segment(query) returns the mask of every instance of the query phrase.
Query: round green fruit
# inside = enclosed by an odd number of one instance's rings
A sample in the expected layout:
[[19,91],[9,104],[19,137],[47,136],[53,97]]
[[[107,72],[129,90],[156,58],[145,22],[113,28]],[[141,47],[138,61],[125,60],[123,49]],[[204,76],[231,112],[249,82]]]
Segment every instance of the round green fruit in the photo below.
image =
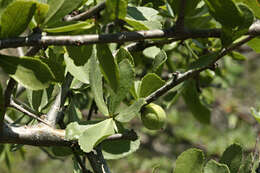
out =
[[143,110],[141,115],[141,119],[143,124],[147,129],[154,130],[158,130],[162,128],[165,122],[166,116],[165,112],[160,106],[153,103],[148,104],[150,105],[145,106]]

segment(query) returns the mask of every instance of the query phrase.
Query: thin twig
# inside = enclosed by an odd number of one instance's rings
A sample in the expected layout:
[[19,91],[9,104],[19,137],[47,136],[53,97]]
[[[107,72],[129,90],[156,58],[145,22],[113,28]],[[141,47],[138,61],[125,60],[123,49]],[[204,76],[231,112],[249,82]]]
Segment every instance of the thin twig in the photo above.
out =
[[35,114],[34,111],[30,110],[29,107],[26,106],[20,103],[16,100],[11,100],[10,103],[10,105],[8,106],[12,107],[17,110],[37,120],[45,124],[46,125],[50,126],[50,124],[46,121],[45,120],[40,118],[39,115]]
[[9,106],[12,93],[14,88],[15,88],[16,82],[13,78],[10,78],[7,85],[6,89],[4,93],[4,106],[2,111],[1,112],[2,115],[0,115],[0,132],[1,132],[3,127],[5,116],[7,109],[8,105]]
[[94,110],[95,110],[96,106],[95,101],[93,100],[90,107],[87,118],[88,121],[91,120],[92,115]]
[[99,4],[98,4],[92,8],[84,12],[74,16],[68,15],[69,16],[65,16],[64,21],[76,21],[85,20],[94,16],[105,8],[106,4],[105,0],[104,2],[102,2]]
[[177,76],[168,82],[163,86],[148,96],[146,98],[146,105],[154,101],[160,97],[161,96],[168,92],[168,91],[184,81],[193,77],[197,75],[201,72],[209,68],[213,65],[214,65],[216,61],[217,61],[238,47],[244,44],[254,38],[254,36],[248,36],[239,42],[233,45],[228,48],[223,49],[215,58],[215,60],[208,66],[197,69],[192,69],[184,73],[177,74]]

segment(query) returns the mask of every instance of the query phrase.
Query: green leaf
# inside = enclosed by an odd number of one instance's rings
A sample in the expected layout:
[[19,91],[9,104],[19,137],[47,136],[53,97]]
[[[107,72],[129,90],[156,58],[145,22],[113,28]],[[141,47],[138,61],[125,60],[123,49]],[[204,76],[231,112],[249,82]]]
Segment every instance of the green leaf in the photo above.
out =
[[[103,96],[103,86],[102,77],[98,63],[96,56],[96,52],[95,52],[90,59],[89,74],[90,85],[92,93],[93,93],[95,102],[100,112],[104,114],[104,115],[108,115],[109,114],[107,106],[105,103]],[[106,59],[105,57],[104,59]]]
[[116,120],[123,123],[129,122],[129,121],[139,114],[140,110],[145,103],[145,99],[140,99],[136,101],[131,105],[127,108],[126,108],[119,113],[118,116],[115,117]]
[[32,108],[37,112],[41,112],[44,107],[47,106],[51,98],[51,97],[54,87],[52,85],[48,88],[43,90],[38,90],[36,91],[27,89],[26,91],[27,95],[27,99],[31,107]]
[[209,55],[207,54],[202,56],[197,60],[191,63],[189,68],[192,69],[197,69],[201,68],[206,67],[213,64],[216,60],[218,54],[217,52],[215,53],[209,54]]
[[254,21],[254,17],[253,13],[247,6],[243,4],[239,4],[238,6],[242,14],[241,21],[241,22],[237,24],[238,25],[233,27],[233,28],[229,26],[223,25],[222,30],[221,39],[222,43],[224,46],[228,46],[230,44],[235,40],[241,36],[247,33],[249,28],[253,22]]
[[156,59],[155,58],[161,51],[161,49],[155,46],[151,46],[153,47],[149,47],[143,50],[143,54],[147,57],[152,59]]
[[201,103],[198,92],[196,88],[195,81],[191,80],[185,83],[185,87],[183,91],[182,95],[187,106],[192,113],[195,118],[202,123],[207,124],[211,123],[210,122],[211,113],[209,109]]
[[65,137],[66,140],[78,140],[81,134],[90,127],[91,127],[91,124],[83,125],[79,125],[78,122],[74,122],[70,123],[66,128]]
[[67,110],[67,114],[68,120],[67,118],[67,123],[74,122],[80,122],[80,121],[82,118],[82,114],[80,110],[76,107],[76,103],[75,105],[76,100],[75,99],[77,98],[73,98],[71,101]]
[[[185,16],[190,15],[193,13],[196,8],[197,4],[201,1],[199,0],[194,0],[190,1],[187,1],[185,4],[185,8],[184,12]],[[178,16],[181,10],[182,12],[182,9],[180,9],[180,4],[182,0],[170,0],[168,1],[171,6],[173,11],[174,11],[174,14]]]
[[102,148],[102,152],[103,154],[105,159],[110,160],[118,159],[123,158],[131,154],[137,150],[139,148],[140,144],[140,140],[138,137],[138,139],[134,141],[126,140],[107,141],[102,142],[101,146]]
[[210,13],[215,19],[223,25],[230,28],[234,28],[238,26],[239,26],[240,23],[243,23],[242,11],[240,10],[233,0],[204,0],[204,1],[207,5]]
[[98,44],[97,47],[97,57],[99,61],[100,66],[102,70],[104,77],[110,85],[112,89],[116,92],[117,91],[119,75],[119,70],[115,60],[109,48],[106,44]]
[[46,88],[49,86],[50,82],[54,81],[54,76],[52,72],[48,66],[44,63],[38,59],[34,58],[26,57],[19,58],[19,57],[8,56],[4,55],[0,55],[0,65],[6,73],[7,73],[17,81],[23,85],[25,87],[34,90],[38,90]]
[[67,46],[66,48],[68,52],[69,57],[72,59],[73,59],[75,65],[78,66],[83,66],[88,60],[92,54],[93,49],[93,45],[87,45],[83,46]]
[[130,63],[128,59],[125,59],[119,63],[119,75],[120,75],[119,79],[119,83],[118,88],[116,92],[111,94],[111,99],[109,109],[109,111],[112,115],[115,111],[115,110],[121,102],[126,96],[134,84],[135,75],[134,68]]
[[242,159],[242,148],[241,146],[237,144],[232,144],[234,145],[229,146],[224,152],[221,158],[220,159],[220,163],[224,163],[225,164],[229,167],[230,171],[230,173],[237,173],[240,167]]
[[82,0],[72,0],[74,1],[68,0],[48,0],[49,10],[46,16],[44,23],[45,24],[48,26],[52,26],[56,24],[57,23],[61,22],[63,17],[71,12],[79,6],[82,2]]
[[15,0],[0,0],[0,16],[1,16],[3,12],[9,4],[13,2]]
[[105,17],[109,17],[110,20],[120,19],[124,19],[127,13],[127,10],[128,0],[108,0],[110,1],[106,1],[106,12],[107,16]]
[[256,53],[260,53],[260,38],[257,37],[253,39],[248,42],[247,45],[253,49]]
[[167,55],[165,51],[163,50],[161,50],[155,57],[154,62],[153,60],[152,68],[153,72],[156,72],[154,73],[160,74],[162,70],[162,68],[167,59]]
[[77,79],[82,82],[86,84],[87,84],[91,83],[89,81],[89,70],[90,66],[89,68],[90,61],[89,61],[83,65],[81,66],[77,66],[75,65],[73,60],[71,59],[67,53],[65,55],[64,53],[64,58],[66,66],[66,69]]
[[73,154],[72,150],[68,147],[58,146],[55,146],[51,147],[51,149],[52,153],[56,156],[61,157],[67,156]]
[[178,157],[176,161],[176,166],[174,170],[174,173],[202,173],[203,171],[203,167],[205,160],[204,155],[202,151],[198,149],[190,149],[185,151],[179,156]]
[[63,26],[59,26],[51,28],[45,28],[44,31],[50,33],[57,33],[68,32],[82,30],[86,30],[92,28],[94,26],[95,26],[93,21],[91,20],[87,21],[81,22],[72,22],[62,23]]
[[250,7],[253,11],[255,16],[259,18],[260,18],[260,7],[259,9],[260,4],[259,0],[236,0],[236,2],[242,2]]
[[232,58],[232,59],[240,61],[245,61],[246,59],[246,57],[240,53],[235,51],[234,51],[230,53],[230,55]]
[[221,164],[213,160],[210,160],[206,165],[204,169],[204,173],[230,173],[228,166],[224,164]]
[[129,60],[132,65],[134,65],[134,59],[130,53],[129,51],[124,48],[120,48],[117,52],[115,56],[117,63],[119,64],[122,60],[127,59]]
[[257,122],[260,123],[260,112],[255,109],[256,108],[251,107],[250,109],[251,113],[254,117]]
[[3,12],[1,18],[0,23],[1,27],[1,31],[0,36],[2,38],[14,37],[19,35],[26,29],[32,18],[36,9],[36,3],[32,1],[20,0],[19,1],[15,1],[9,5],[7,7]]
[[37,21],[38,26],[40,26],[44,21],[49,9],[49,5],[45,3],[43,3],[37,2],[36,7],[36,11],[34,16],[35,18],[36,23]]
[[142,79],[140,87],[139,97],[144,98],[142,97],[146,97],[148,96],[155,91],[160,88],[165,84],[165,80],[164,82],[160,77],[153,73],[148,73],[150,74],[146,74]]
[[27,94],[27,97],[31,107],[36,111],[39,112],[39,108],[41,104],[42,100],[43,92],[43,90],[39,90],[35,91],[31,90],[26,90]]
[[157,29],[161,29],[162,27],[162,25],[160,21],[160,17],[158,15],[159,12],[152,8],[144,7],[128,7],[127,10],[127,15],[124,20],[136,30],[142,30]]
[[56,82],[63,82],[65,75],[65,68],[64,55],[59,53],[54,53],[56,52],[52,49],[49,49],[48,56],[48,58],[40,58],[41,60],[49,66],[53,73],[55,77]]
[[101,142],[107,137],[114,134],[115,133],[114,128],[114,122],[112,118],[105,120],[96,124],[92,125],[86,130],[84,131],[82,135],[80,135],[79,139],[78,143],[79,141],[80,148],[84,151],[88,153],[89,152],[97,145]]

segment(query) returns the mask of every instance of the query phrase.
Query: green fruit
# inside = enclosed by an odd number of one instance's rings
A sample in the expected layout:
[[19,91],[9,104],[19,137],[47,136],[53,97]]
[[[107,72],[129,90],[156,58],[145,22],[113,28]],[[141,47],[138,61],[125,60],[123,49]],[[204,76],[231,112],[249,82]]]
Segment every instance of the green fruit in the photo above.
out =
[[148,104],[150,105],[145,106],[144,110],[142,111],[141,118],[142,121],[144,126],[148,129],[153,130],[158,130],[162,128],[165,122],[166,116],[165,112],[160,106],[153,103]]

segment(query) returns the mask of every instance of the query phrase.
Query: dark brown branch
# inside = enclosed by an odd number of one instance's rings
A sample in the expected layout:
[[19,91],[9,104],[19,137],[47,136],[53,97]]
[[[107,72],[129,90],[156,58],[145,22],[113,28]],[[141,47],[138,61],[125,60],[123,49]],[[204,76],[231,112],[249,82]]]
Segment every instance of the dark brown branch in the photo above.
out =
[[2,111],[1,112],[2,115],[0,115],[0,131],[2,131],[2,129],[4,121],[5,114],[7,110],[8,105],[9,106],[12,93],[14,88],[16,84],[16,81],[12,78],[10,78],[10,80],[8,82],[6,89],[4,93],[4,106]]
[[95,152],[93,152],[87,153],[87,157],[95,173],[111,173],[105,160],[102,153],[101,148],[102,147],[98,146],[95,148]]
[[76,21],[85,20],[94,16],[105,8],[106,4],[105,0],[104,2],[103,2],[99,4],[98,4],[92,8],[84,12],[74,16],[69,15],[64,18],[64,21]]

